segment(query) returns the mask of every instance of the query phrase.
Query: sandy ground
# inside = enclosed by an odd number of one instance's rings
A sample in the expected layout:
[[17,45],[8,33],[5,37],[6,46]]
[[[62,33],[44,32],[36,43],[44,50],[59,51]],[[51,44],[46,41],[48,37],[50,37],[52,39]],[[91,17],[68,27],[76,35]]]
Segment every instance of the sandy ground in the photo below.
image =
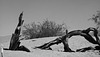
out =
[[[97,52],[99,51],[95,51],[83,52],[62,52],[63,50],[63,44],[62,43],[60,44],[51,46],[51,48],[54,50],[46,50],[34,49],[34,47],[42,45],[45,43],[46,43],[52,40],[58,38],[56,37],[47,37],[45,38],[33,39],[27,40],[23,40],[21,41],[21,45],[23,45],[30,49],[31,51],[31,52],[17,51],[10,51],[4,50],[4,57],[100,57],[100,53]],[[69,39],[69,44],[71,49],[75,51],[77,49],[90,46],[96,46],[92,44],[87,41],[82,37],[78,36],[74,36],[76,37],[71,37],[73,38]],[[3,43],[3,46],[7,48],[9,47],[9,42],[5,42],[7,43]]]
[[100,55],[96,54],[92,52],[83,52],[85,53],[81,52],[70,53],[68,52],[60,52],[54,51],[40,50],[35,50],[29,53],[21,51],[4,51],[4,57],[100,57]]

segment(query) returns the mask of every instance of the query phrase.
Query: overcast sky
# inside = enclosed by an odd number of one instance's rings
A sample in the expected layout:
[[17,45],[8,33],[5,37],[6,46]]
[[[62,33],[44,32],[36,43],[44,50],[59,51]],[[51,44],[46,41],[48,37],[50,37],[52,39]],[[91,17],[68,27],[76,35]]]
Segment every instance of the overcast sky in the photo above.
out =
[[30,23],[36,21],[36,22],[40,21],[44,21],[42,20],[48,18],[49,20],[56,21],[58,23],[65,23],[68,27],[69,30],[80,29],[85,29],[89,27],[93,27],[95,26],[93,22],[94,21],[88,21],[89,18],[93,16],[92,15],[96,13],[96,11],[100,10],[100,0],[0,0],[0,36],[9,35],[13,33],[17,25],[18,21],[19,14],[23,11],[24,11],[23,19],[25,20],[24,24],[26,23]]

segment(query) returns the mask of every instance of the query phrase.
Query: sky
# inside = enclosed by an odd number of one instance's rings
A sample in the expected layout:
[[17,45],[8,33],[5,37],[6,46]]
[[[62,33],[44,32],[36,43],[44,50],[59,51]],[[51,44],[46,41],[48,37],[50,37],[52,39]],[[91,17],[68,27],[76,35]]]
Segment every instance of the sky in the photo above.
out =
[[95,27],[95,23],[92,21],[87,20],[92,17],[93,14],[96,14],[96,11],[100,10],[100,0],[0,0],[0,36],[11,35],[14,31],[17,25],[18,21],[19,14],[23,11],[23,19],[25,20],[24,24],[27,24],[33,22],[40,22],[47,18],[49,20],[54,21],[58,23],[65,23],[67,26],[69,30],[85,29],[89,27]]

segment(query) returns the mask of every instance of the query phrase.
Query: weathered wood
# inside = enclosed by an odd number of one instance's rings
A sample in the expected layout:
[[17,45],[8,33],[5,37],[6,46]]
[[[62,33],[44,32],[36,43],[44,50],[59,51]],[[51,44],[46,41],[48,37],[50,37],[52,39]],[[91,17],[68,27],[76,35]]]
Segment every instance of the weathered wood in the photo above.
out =
[[64,52],[74,52],[74,51],[70,49],[68,44],[68,40],[63,40],[62,42],[64,46]]
[[[59,37],[51,41],[40,46],[34,48],[46,49],[51,50],[50,46],[55,45],[53,44],[58,44],[63,42],[65,44],[64,42],[66,42],[62,40],[66,40],[67,35],[65,35],[60,37]],[[66,32],[68,32],[67,29]]]
[[63,43],[64,47],[64,51],[67,52],[74,52],[69,48],[68,41],[66,39],[67,35],[64,35],[64,36],[56,38],[56,39],[44,44],[45,45],[42,45],[34,48],[46,49],[47,51],[47,49],[51,50],[50,47],[51,46],[55,44]]
[[[78,35],[82,36],[88,41],[93,44],[98,44],[100,47],[100,43],[98,41],[100,40],[97,35],[98,33],[98,31],[94,28],[90,27],[85,30],[76,30],[69,32],[67,36],[69,36],[67,38],[72,38],[70,37]],[[68,44],[68,39],[66,39],[67,41],[67,43],[65,40],[64,44],[65,42],[64,47],[65,45],[64,50],[65,52],[69,51],[73,51],[71,50],[70,49]],[[94,35],[96,39],[95,41],[94,38],[88,33],[91,31],[95,32],[94,33]],[[67,34],[67,33],[66,32],[66,34]],[[63,39],[63,41],[64,41],[64,40]]]
[[16,50],[16,48],[18,48],[20,44],[19,39],[19,35],[17,34],[12,34],[12,37],[10,43],[9,49],[12,50]]
[[[21,31],[21,27],[24,21],[23,19],[22,21],[23,12],[22,12],[19,17],[19,22],[16,28],[14,33],[12,35],[10,42],[9,50],[18,50],[23,51],[30,52],[30,50],[24,46],[20,46],[20,42],[21,43],[19,39]],[[5,50],[8,50],[6,47]]]
[[17,50],[29,52],[31,51],[26,47],[22,45],[18,47]]
[[[93,31],[95,33],[97,32],[93,30],[95,29],[96,30],[95,28],[90,28],[92,27],[89,28],[85,30],[75,30],[68,33],[68,38],[72,38],[70,37],[78,35],[85,37],[84,38],[91,43],[96,44],[98,44],[97,41],[95,41],[93,37],[88,33],[91,31]],[[97,35],[95,36],[96,40],[98,40],[97,37]]]
[[40,46],[34,48],[46,49],[49,49],[51,45],[58,44],[62,42],[61,39],[61,37],[58,38],[54,40],[44,44]]
[[[100,40],[98,36],[98,31],[97,31],[98,30],[92,27],[87,28],[86,30],[75,30],[68,33],[68,38],[71,38],[72,36],[75,36],[75,35],[80,35],[80,36],[83,36],[86,40],[89,41],[90,43],[92,43],[92,44],[98,44],[100,46],[100,42],[99,43]],[[89,34],[90,31],[93,31],[94,32],[94,37],[95,37],[95,39]],[[96,40],[95,40],[96,39]]]
[[[85,39],[91,43],[96,44],[98,44],[98,42],[94,40],[92,36],[90,35],[89,34],[90,31],[92,31],[97,34],[97,32],[96,30],[96,33],[94,29],[96,28],[89,28],[85,30],[75,30],[68,33],[67,29],[66,31],[66,35],[58,38],[47,43],[46,43],[43,45],[36,47],[37,48],[43,49],[50,48],[50,46],[56,44],[63,43],[64,47],[64,51],[67,52],[73,52],[69,47],[68,43],[68,39],[72,37],[73,36],[79,35],[84,37]],[[97,35],[95,36],[96,38],[96,40],[98,40],[97,37]]]
[[15,30],[14,34],[12,34],[12,37],[11,37],[9,49],[11,50],[15,50],[19,47],[20,43],[19,38],[21,29],[22,23],[23,25],[24,20],[22,20],[23,12],[22,12],[19,17],[19,22]]
[[68,41],[66,39],[67,35],[64,35],[64,36],[56,38],[56,39],[44,44],[45,45],[42,45],[34,48],[46,49],[47,51],[47,49],[50,50],[51,50],[50,47],[51,46],[55,44],[63,43],[64,47],[64,52],[75,52],[69,48]]
[[85,52],[91,50],[99,50],[100,52],[100,46],[94,46],[96,47],[88,46],[90,47],[80,48],[82,49],[77,49],[76,52]]

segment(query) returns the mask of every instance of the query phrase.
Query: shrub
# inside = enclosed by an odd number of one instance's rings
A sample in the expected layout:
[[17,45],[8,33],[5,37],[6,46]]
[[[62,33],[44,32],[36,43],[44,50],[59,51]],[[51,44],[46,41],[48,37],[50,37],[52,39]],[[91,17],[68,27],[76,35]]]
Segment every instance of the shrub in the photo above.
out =
[[38,22],[37,24],[34,22],[30,24],[27,24],[23,26],[23,27],[26,29],[22,31],[22,33],[25,37],[27,39],[39,38],[43,37],[47,37],[58,36],[63,36],[61,35],[65,34],[66,27],[65,24],[58,24],[53,21],[50,21],[46,19],[46,21],[45,19],[42,23]]

